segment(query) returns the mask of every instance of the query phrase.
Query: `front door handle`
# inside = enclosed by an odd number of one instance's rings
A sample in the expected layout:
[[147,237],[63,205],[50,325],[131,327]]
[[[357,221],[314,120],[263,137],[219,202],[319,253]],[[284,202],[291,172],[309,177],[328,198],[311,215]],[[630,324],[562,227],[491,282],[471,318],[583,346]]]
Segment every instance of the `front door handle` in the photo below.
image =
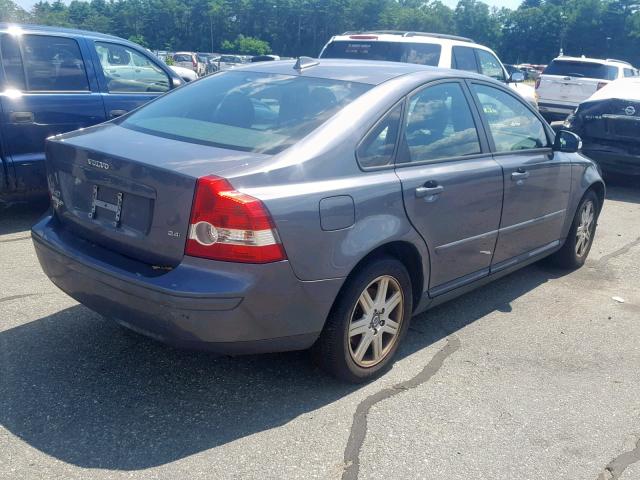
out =
[[113,119],[114,118],[116,118],[127,113],[127,110],[111,110],[109,113],[109,117]]
[[426,202],[432,202],[436,201],[440,194],[444,191],[444,187],[434,182],[430,181],[431,182],[427,182],[422,186],[415,188],[415,194],[417,198],[424,198]]
[[34,123],[34,112],[18,111],[20,112],[11,112],[9,116],[10,116],[10,123]]
[[519,171],[512,172],[511,177],[512,180],[517,181],[521,181],[528,178],[530,176],[530,172],[520,169],[517,170]]

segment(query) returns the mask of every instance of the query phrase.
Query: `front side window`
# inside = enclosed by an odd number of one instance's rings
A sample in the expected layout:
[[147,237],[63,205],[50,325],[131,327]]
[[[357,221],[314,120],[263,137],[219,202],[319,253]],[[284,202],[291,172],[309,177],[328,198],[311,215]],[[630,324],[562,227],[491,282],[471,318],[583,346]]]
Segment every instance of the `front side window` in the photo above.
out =
[[386,166],[393,163],[393,155],[398,135],[400,125],[402,109],[402,105],[399,104],[386,114],[383,118],[363,140],[357,150],[357,158],[360,164],[364,168],[368,168]]
[[6,89],[26,90],[26,85],[25,81],[23,64],[20,52],[20,48],[17,37],[5,34],[0,37],[0,58],[4,70],[6,81]]
[[633,77],[637,75],[637,71],[633,69],[629,68],[625,68],[624,71],[624,77]]
[[469,47],[454,46],[452,50],[453,56],[453,68],[460,70],[468,71],[477,73],[479,72],[474,49]]
[[121,126],[154,135],[178,140],[236,150],[272,154],[282,151],[306,136],[372,86],[360,83],[299,76],[268,74],[253,72],[227,71],[205,78],[185,88],[179,89],[143,107],[124,120]]
[[166,73],[146,56],[126,46],[104,42],[95,42],[95,49],[99,59],[107,86],[108,92],[113,93],[162,92],[168,91],[170,87],[170,79]]
[[496,152],[509,152],[547,147],[549,144],[545,130],[542,123],[534,113],[519,100],[507,93],[496,88],[478,84],[473,84],[472,89],[477,96],[481,107],[481,112],[487,123],[495,145]]
[[457,157],[481,153],[481,148],[478,135],[470,108],[460,84],[456,83],[446,83],[426,88],[410,97],[408,103],[408,109],[405,121],[404,138],[401,140],[404,146],[400,161],[409,162],[431,161],[444,158]]
[[483,50],[477,49],[478,61],[480,66],[480,70],[482,74],[503,82],[506,81],[504,73],[502,66],[496,57],[492,54],[488,52]]
[[21,39],[23,59],[26,76],[27,89],[34,92],[43,91],[89,91],[89,86],[84,63],[77,43],[74,39],[53,36],[31,35],[23,35]]

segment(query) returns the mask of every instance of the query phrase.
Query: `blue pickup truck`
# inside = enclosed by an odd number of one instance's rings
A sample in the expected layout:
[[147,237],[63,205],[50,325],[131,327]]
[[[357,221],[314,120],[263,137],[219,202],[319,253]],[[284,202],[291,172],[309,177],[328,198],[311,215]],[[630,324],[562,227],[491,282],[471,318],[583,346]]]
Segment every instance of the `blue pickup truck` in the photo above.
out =
[[48,193],[44,161],[44,144],[47,137],[100,123],[121,115],[181,84],[180,77],[152,54],[135,44],[117,37],[86,31],[41,26],[5,24],[0,23],[0,204],[44,196]]

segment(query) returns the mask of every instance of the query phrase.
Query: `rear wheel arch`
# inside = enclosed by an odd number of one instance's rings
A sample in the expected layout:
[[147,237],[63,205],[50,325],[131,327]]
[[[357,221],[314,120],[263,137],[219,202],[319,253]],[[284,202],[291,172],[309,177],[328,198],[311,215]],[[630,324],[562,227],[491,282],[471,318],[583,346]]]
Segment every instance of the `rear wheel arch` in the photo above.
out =
[[422,256],[416,247],[412,243],[405,241],[394,241],[382,245],[371,251],[361,258],[348,275],[344,283],[345,286],[363,267],[380,258],[389,257],[395,258],[403,264],[410,276],[412,288],[413,308],[415,309],[419,303],[424,285],[426,272],[424,272]]

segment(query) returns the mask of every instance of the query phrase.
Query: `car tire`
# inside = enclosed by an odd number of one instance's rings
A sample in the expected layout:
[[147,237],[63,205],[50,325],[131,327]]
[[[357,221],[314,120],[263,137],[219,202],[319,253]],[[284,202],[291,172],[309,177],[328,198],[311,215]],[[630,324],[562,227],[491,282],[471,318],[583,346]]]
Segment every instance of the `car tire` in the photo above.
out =
[[373,261],[357,271],[345,284],[328,317],[321,335],[312,348],[312,355],[316,363],[324,370],[340,379],[353,383],[359,383],[372,379],[390,366],[394,356],[409,326],[412,312],[412,289],[410,276],[402,263],[393,257],[383,257]]
[[550,257],[551,262],[563,268],[572,269],[576,269],[583,266],[587,258],[592,245],[595,234],[599,212],[599,199],[593,190],[589,190],[584,196],[578,206],[570,229],[568,235],[562,248]]

